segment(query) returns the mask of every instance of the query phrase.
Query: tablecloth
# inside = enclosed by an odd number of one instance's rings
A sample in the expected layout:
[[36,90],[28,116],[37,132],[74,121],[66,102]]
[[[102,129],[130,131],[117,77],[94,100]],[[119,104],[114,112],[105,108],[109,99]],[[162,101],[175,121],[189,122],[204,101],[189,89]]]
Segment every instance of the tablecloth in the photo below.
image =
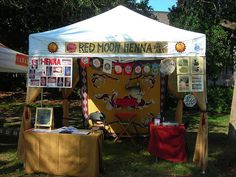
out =
[[103,168],[102,165],[102,150],[103,134],[100,132],[87,135],[68,134],[54,133],[44,133],[40,132],[24,131],[25,143],[25,160],[24,164],[26,173],[42,172],[55,175],[64,175],[86,177],[98,177]]
[[153,123],[149,125],[150,139],[149,137],[148,149],[147,147],[148,152],[154,156],[167,160],[174,162],[185,162],[187,159],[186,151],[185,146],[185,129],[184,125],[172,126],[164,126],[160,125],[156,126]]

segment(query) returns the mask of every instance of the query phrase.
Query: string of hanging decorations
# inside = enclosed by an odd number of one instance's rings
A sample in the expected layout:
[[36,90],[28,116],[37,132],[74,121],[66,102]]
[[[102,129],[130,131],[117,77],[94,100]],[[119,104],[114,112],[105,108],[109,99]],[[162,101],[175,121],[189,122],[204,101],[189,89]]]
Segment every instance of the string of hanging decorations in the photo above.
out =
[[[96,57],[92,58],[88,57],[83,57],[81,58],[80,59],[80,65],[83,67],[92,67],[95,69],[102,69],[102,71],[108,74],[112,74],[113,73],[117,75],[126,74],[124,75],[129,75],[133,74],[138,75],[142,74],[147,75],[151,74],[154,75],[158,75],[160,70],[163,75],[168,75],[175,71],[175,63],[171,60],[173,59],[168,59],[169,62],[165,62],[165,66],[160,60],[153,60],[151,57],[150,60],[146,60],[148,59],[136,61],[131,58],[130,59],[124,58],[126,59],[118,58],[100,58]],[[160,68],[160,67],[164,67],[165,68]],[[165,70],[168,69],[168,71]]]

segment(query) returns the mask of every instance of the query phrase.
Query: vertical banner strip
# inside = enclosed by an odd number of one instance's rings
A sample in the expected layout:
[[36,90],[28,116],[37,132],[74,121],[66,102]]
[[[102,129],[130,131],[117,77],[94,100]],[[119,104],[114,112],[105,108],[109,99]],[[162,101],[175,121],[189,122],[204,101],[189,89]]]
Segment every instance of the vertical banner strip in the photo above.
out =
[[88,94],[87,79],[87,71],[85,67],[81,67],[81,74],[80,72],[82,84],[81,90],[82,102],[82,112],[85,119],[89,118],[88,117]]

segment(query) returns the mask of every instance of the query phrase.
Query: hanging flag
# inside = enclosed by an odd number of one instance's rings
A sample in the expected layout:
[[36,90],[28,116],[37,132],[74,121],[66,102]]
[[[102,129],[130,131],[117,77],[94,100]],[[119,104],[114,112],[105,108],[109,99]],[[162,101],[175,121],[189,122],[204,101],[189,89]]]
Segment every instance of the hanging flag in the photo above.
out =
[[136,64],[134,67],[134,72],[137,76],[138,75],[142,73],[142,68],[141,64]]
[[150,64],[145,64],[143,68],[143,69],[144,74],[148,74],[152,71],[151,70]]
[[112,61],[107,60],[103,60],[103,72],[110,74],[112,73]]
[[92,63],[93,67],[98,69],[99,68],[101,67],[101,62],[98,58],[94,58],[92,61]]
[[133,64],[131,63],[127,63],[125,64],[124,65],[124,73],[127,75],[131,75],[132,73],[132,68]]
[[152,65],[152,74],[156,76],[158,75],[159,69],[159,64],[155,63],[153,64]]
[[119,75],[122,74],[122,64],[117,62],[115,63],[114,64],[114,73]]
[[80,60],[80,66],[83,67],[89,67],[89,63],[90,59],[89,57],[82,57]]

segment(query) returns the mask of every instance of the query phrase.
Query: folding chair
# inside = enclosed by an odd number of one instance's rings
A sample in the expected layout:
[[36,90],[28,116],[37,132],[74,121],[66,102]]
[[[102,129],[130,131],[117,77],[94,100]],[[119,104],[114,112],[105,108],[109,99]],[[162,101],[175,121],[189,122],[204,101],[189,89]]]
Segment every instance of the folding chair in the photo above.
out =
[[126,137],[130,138],[131,141],[134,145],[135,143],[135,142],[132,135],[130,134],[129,129],[130,127],[134,127],[136,131],[137,131],[134,125],[134,120],[136,119],[134,119],[136,115],[136,113],[132,112],[119,112],[115,114],[116,117],[121,128],[121,131],[117,136],[114,141],[116,142],[117,141],[122,137]]

